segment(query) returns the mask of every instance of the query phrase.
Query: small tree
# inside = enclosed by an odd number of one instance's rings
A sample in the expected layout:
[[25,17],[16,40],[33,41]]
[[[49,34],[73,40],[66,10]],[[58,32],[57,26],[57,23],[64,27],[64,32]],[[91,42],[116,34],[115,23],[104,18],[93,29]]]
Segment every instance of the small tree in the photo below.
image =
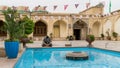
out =
[[23,35],[27,35],[31,34],[34,30],[34,24],[32,20],[26,16],[20,21],[20,22],[24,24],[23,28],[25,28],[23,31]]
[[21,38],[21,42],[22,42],[24,47],[26,47],[26,43],[30,41],[28,38],[28,35],[32,33],[34,30],[34,24],[32,20],[26,16],[19,22],[24,24],[23,27],[24,28],[22,37]]
[[114,32],[112,34],[116,41],[117,41],[118,33]]
[[20,38],[22,34],[22,30],[25,29],[21,26],[23,26],[23,24],[18,22],[20,20],[18,16],[17,10],[14,10],[10,8],[9,8],[5,11],[3,11],[3,13],[5,17],[5,21],[2,27],[1,26],[1,30],[7,32],[9,36],[9,39],[6,41],[17,41],[15,40]]

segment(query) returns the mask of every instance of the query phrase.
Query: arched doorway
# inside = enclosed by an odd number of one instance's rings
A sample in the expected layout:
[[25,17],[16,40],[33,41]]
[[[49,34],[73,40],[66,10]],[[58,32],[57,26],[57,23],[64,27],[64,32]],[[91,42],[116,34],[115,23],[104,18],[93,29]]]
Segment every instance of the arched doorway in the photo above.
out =
[[87,34],[87,25],[84,21],[80,20],[79,20],[73,24],[73,33],[75,37],[75,40],[78,40],[85,39]]
[[100,26],[101,26],[99,22],[95,22],[92,27],[92,31],[93,35],[97,38],[100,36]]
[[103,26],[103,32],[105,35],[106,36],[107,36],[107,32],[106,34],[107,30],[110,34],[111,36],[111,32],[112,24],[109,19],[108,22],[107,20]]
[[[7,33],[3,31],[0,30],[0,36],[7,36]],[[0,27],[2,27],[4,23],[1,19],[0,22]]]
[[66,28],[67,30],[66,23],[64,21],[60,20],[56,21],[53,25],[53,37],[55,38],[66,37],[67,34],[66,31],[67,33]]
[[46,36],[47,34],[47,26],[44,22],[40,21],[37,21],[35,24],[34,31],[33,35],[36,36]]

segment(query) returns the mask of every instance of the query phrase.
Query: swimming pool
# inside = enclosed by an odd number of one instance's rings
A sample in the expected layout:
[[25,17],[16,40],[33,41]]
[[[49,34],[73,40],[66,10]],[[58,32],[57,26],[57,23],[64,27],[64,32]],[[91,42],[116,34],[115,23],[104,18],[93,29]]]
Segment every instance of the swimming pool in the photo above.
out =
[[[120,53],[118,52],[111,51],[95,48],[88,48],[84,47],[82,48],[78,47],[74,47],[72,48],[27,48],[15,65],[14,68],[120,68]],[[71,52],[79,52],[82,51],[87,52],[88,55],[89,53],[89,59],[84,61],[82,60],[67,60],[65,57],[66,53]]]

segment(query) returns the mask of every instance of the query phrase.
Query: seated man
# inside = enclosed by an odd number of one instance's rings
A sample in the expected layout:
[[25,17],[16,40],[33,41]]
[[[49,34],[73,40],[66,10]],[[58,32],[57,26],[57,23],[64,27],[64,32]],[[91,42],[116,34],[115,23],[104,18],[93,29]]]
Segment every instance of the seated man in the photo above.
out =
[[48,46],[46,47],[52,47],[51,38],[50,40],[49,36],[46,36],[43,40],[43,42],[42,47]]

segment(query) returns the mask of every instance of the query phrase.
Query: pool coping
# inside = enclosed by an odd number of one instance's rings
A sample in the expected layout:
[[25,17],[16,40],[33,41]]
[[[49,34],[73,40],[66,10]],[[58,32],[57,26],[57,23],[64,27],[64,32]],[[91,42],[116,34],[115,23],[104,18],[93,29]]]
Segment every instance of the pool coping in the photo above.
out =
[[80,48],[94,48],[106,50],[116,52],[120,52],[120,51],[118,51],[107,49],[95,47],[88,47],[84,46],[80,47],[79,46],[77,47],[30,47],[29,47],[24,50],[28,49],[32,48],[30,49],[35,48],[78,48],[78,47]]

